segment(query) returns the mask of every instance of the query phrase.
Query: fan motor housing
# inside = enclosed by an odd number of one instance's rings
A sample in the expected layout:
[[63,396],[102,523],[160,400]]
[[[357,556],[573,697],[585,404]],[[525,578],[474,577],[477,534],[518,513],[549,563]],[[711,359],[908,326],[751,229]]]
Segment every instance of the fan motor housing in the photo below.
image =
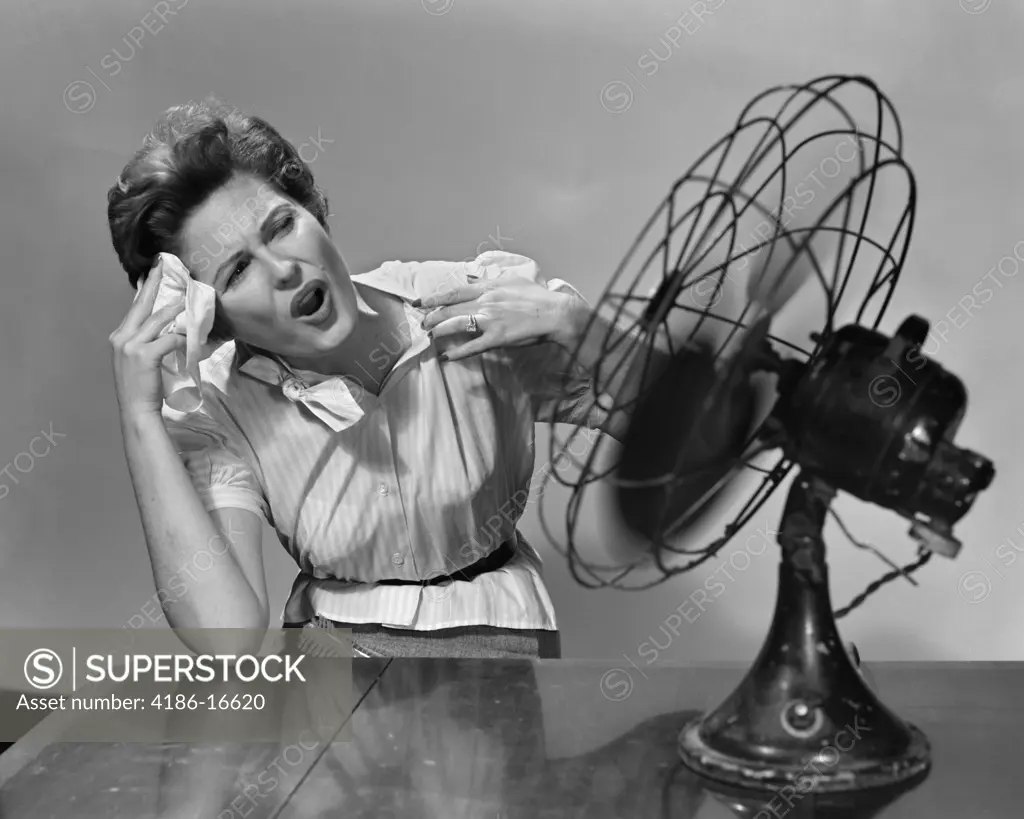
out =
[[784,453],[805,470],[864,501],[890,509],[938,531],[946,531],[969,510],[977,493],[988,486],[994,474],[991,461],[951,443],[966,411],[967,395],[961,380],[921,352],[921,345],[927,337],[928,323],[917,315],[907,319],[893,338],[859,325],[847,325],[831,335],[811,362],[802,369],[773,412],[776,423],[785,430]]

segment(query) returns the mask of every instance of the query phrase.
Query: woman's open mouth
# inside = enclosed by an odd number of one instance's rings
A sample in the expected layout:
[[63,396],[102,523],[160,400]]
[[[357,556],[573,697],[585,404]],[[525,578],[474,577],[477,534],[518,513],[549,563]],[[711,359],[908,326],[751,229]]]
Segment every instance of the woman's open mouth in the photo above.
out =
[[324,321],[331,313],[331,302],[330,293],[325,281],[321,279],[315,279],[304,285],[291,301],[291,312],[293,317],[314,324]]

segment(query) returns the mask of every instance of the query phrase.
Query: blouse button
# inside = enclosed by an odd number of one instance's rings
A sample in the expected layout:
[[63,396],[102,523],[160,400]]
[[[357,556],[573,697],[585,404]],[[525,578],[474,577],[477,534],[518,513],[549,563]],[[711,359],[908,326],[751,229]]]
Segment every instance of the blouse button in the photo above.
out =
[[394,553],[391,559],[393,564],[397,566],[401,566],[404,565],[405,560],[403,556],[399,553]]
[[381,483],[378,488],[378,491],[381,496],[385,496],[389,494],[389,488],[386,483]]

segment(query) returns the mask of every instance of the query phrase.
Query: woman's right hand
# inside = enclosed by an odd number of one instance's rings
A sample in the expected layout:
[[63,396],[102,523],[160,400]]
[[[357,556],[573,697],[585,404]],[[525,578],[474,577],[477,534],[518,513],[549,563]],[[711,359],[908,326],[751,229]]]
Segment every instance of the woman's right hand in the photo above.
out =
[[186,345],[185,337],[176,333],[160,335],[161,330],[185,308],[183,303],[170,305],[152,314],[162,271],[158,267],[147,275],[140,292],[120,325],[109,337],[112,348],[112,357],[116,394],[122,417],[155,414],[160,415],[164,397],[160,366],[162,359],[168,354]]

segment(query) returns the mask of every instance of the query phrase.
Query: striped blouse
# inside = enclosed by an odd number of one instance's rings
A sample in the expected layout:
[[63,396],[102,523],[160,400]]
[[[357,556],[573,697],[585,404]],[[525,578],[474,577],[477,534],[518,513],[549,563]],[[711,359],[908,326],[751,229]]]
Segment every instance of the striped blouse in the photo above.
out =
[[[383,344],[379,361],[400,350],[400,332],[410,344],[375,392],[364,391],[358,380],[294,369],[233,341],[220,346],[201,366],[203,405],[187,414],[163,405],[164,422],[206,509],[239,508],[256,512],[270,524],[300,569],[283,614],[284,622],[304,622],[317,614],[338,621],[426,631],[475,624],[518,629],[556,629],[554,609],[541,577],[541,557],[516,529],[533,479],[535,421],[555,420],[573,423],[589,421],[591,383],[582,371],[568,372],[568,351],[552,343],[493,351],[460,361],[442,361],[420,323],[425,313],[410,302],[479,279],[519,274],[553,289],[577,291],[561,280],[545,281],[533,260],[517,255],[491,250],[471,262],[390,262],[353,278],[354,283],[396,295],[404,301],[407,321],[395,331],[393,351]],[[420,580],[450,574],[479,560],[510,538],[518,542],[515,556],[502,568],[465,581],[432,586],[377,584],[382,579]],[[362,384],[374,379],[372,354]]]

